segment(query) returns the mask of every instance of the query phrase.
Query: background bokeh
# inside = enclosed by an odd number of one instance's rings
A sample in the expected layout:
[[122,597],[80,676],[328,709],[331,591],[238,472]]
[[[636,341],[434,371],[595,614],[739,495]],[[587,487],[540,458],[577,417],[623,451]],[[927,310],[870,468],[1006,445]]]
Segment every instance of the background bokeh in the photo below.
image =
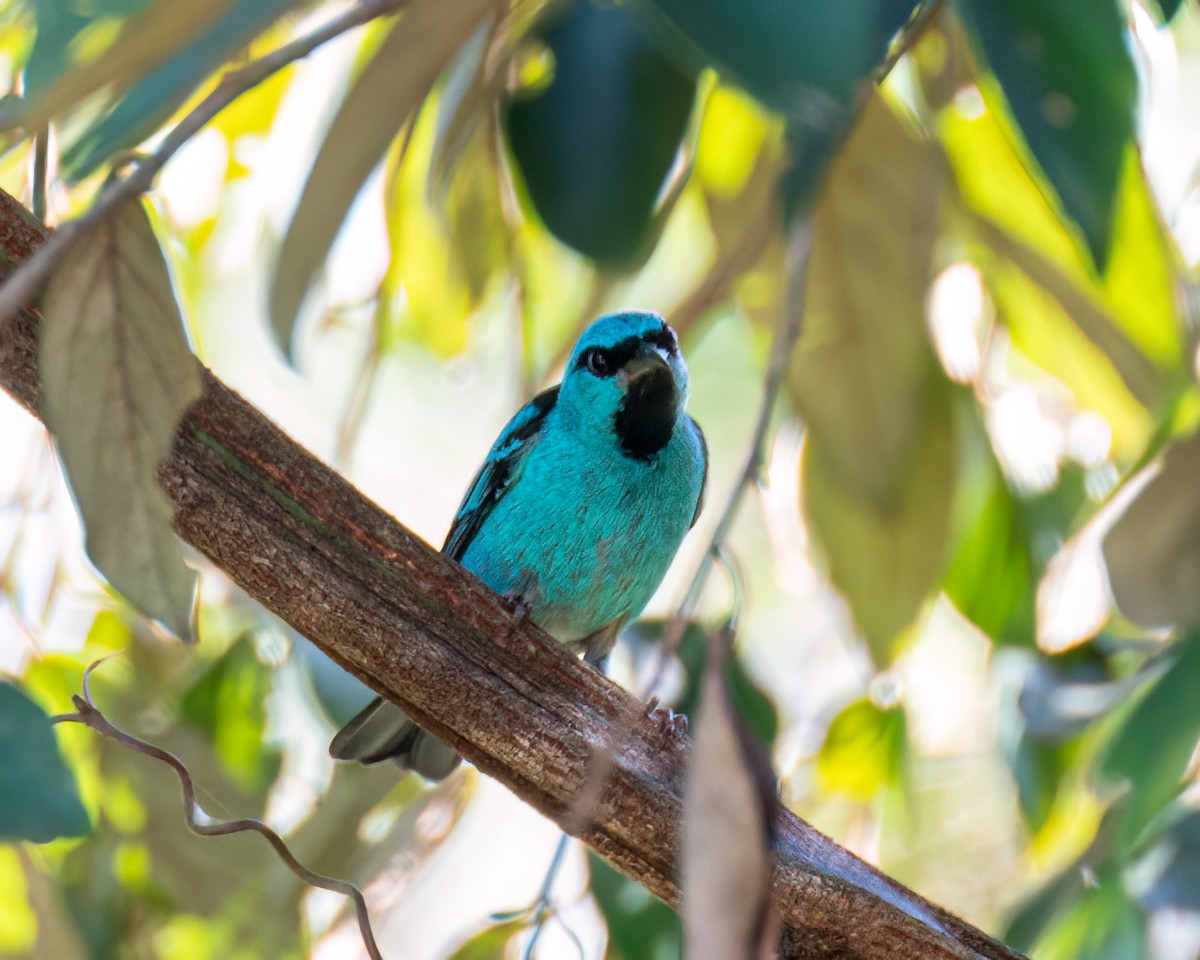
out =
[[[596,313],[630,306],[660,310],[679,328],[692,375],[690,410],[706,431],[711,460],[706,510],[651,607],[614,658],[614,674],[633,689],[653,670],[653,638],[685,594],[744,466],[788,283],[779,189],[801,206],[816,195],[804,332],[788,366],[763,468],[728,535],[746,593],[713,574],[696,615],[711,624],[739,602],[739,697],[752,729],[769,740],[786,805],[905,884],[1041,960],[1200,957],[1200,826],[1192,755],[1200,730],[1200,641],[1191,632],[1200,566],[1192,433],[1200,422],[1192,316],[1200,241],[1200,10],[1193,4],[1120,3],[1116,54],[1083,5],[1066,3],[1086,54],[1055,48],[1049,97],[1008,72],[1005,43],[1028,43],[1035,15],[1018,4],[939,4],[877,93],[853,86],[869,73],[833,77],[838,43],[873,51],[830,13],[830,59],[778,80],[770,22],[747,50],[718,51],[681,5],[665,1],[566,16],[633,18],[657,60],[624,122],[670,133],[667,151],[632,136],[586,169],[577,139],[546,139],[587,106],[536,99],[569,76],[572,49],[600,100],[634,67],[604,80],[602,30],[531,3],[473,26],[356,197],[291,331],[292,363],[276,343],[280,248],[332,119],[392,27],[382,20],[332,41],[238,99],[171,159],[148,199],[197,354],[215,373],[412,530],[437,545],[493,436],[533,390],[555,381],[574,336]],[[43,426],[0,396],[0,668],[50,713],[66,711],[89,661],[121,651],[94,674],[97,703],[120,725],[184,757],[213,816],[264,816],[315,869],[364,882],[384,955],[409,958],[516,956],[530,931],[517,913],[535,901],[558,831],[470,767],[435,788],[390,769],[333,768],[325,744],[368,692],[200,559],[199,645],[187,648],[126,606],[87,562],[80,523]],[[185,831],[173,775],[84,729],[58,730],[91,822],[86,837],[0,846],[0,954],[39,957],[351,957],[363,949],[344,902],[296,881],[254,837],[200,840]],[[50,127],[49,220],[84,210],[118,151],[145,144],[217,80],[219,65],[267,52],[329,17],[336,4],[231,4],[225,39],[182,46],[178,95],[113,101],[146,73],[144,64],[75,99]],[[539,957],[678,956],[676,921],[646,893],[572,846],[555,889],[560,912],[541,934]],[[29,99],[109,50],[142,2],[0,1],[0,81]],[[853,88],[856,123],[822,179],[788,156],[823,157],[806,119]],[[623,197],[609,230],[577,236],[579,188],[560,172],[563,161]],[[33,141],[14,127],[0,133],[0,187],[33,205]],[[1079,116],[1114,163],[1109,184],[1052,136]],[[663,695],[679,696],[698,665],[699,630],[669,671]],[[1129,57],[1128,138],[1110,123],[1122,90],[1112,58]],[[710,59],[699,71],[665,36],[665,22]],[[1038,134],[1021,110],[1024,89],[1052,130]],[[1116,518],[1133,501],[1142,507],[1133,530]],[[697,4],[719,23],[722,4]]]

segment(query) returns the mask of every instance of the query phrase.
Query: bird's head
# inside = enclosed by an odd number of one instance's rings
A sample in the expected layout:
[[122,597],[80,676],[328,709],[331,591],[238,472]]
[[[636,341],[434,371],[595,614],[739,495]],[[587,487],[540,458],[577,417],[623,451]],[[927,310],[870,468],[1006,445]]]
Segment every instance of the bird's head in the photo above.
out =
[[687,401],[688,373],[675,333],[659,314],[642,311],[627,311],[603,315],[592,323],[579,338],[569,358],[557,405],[588,435],[615,437],[623,452],[634,459],[649,460],[667,444]]

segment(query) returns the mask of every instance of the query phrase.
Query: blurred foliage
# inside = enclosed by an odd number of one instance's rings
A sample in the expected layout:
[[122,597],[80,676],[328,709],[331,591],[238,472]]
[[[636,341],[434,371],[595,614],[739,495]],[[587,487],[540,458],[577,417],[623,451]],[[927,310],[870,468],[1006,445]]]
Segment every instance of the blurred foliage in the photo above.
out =
[[0,682],[0,755],[4,761],[0,766],[0,838],[10,841],[20,839],[44,842],[63,836],[80,836],[88,831],[88,818],[80,800],[71,774],[62,761],[48,717],[12,683]]
[[[110,220],[108,238],[52,279],[45,308],[87,320],[86,337],[62,328],[46,370],[48,408],[93,540],[107,530],[130,579],[100,564],[127,597],[184,633],[187,590],[163,578],[179,558],[163,517],[136,537],[114,495],[152,486],[145,417],[173,420],[183,376],[161,376],[183,321],[201,353],[241,265],[279,343],[310,347],[306,377],[352,385],[339,448],[359,467],[392,457],[368,427],[432,421],[446,384],[512,368],[488,381],[524,395],[554,376],[576,332],[600,310],[633,305],[663,309],[683,337],[714,455],[706,538],[751,429],[733,408],[735,341],[758,372],[768,367],[770,333],[786,304],[788,212],[812,211],[802,336],[784,363],[782,430],[767,463],[769,545],[746,524],[734,536],[748,568],[747,621],[729,677],[734,705],[783,765],[784,797],[828,831],[908,881],[962,898],[982,922],[1040,960],[1154,957],[1155,929],[1200,921],[1200,817],[1196,804],[1200,488],[1195,484],[1200,398],[1195,382],[1195,159],[1182,138],[1155,144],[1156,86],[1175,76],[1155,42],[1193,65],[1200,54],[1200,11],[1182,2],[813,0],[809,2],[413,0],[244,93],[168,166],[150,221]],[[221,586],[202,599],[199,648],[180,649],[78,571],[77,546],[47,538],[41,489],[18,477],[0,521],[3,663],[40,707],[0,683],[0,832],[51,842],[0,846],[0,954],[67,957],[301,957],[345,922],[249,837],[204,842],[184,832],[170,774],[83,729],[49,729],[43,711],[66,712],[91,659],[126,650],[94,674],[97,701],[117,723],[185,757],[213,814],[283,817],[289,842],[308,865],[420,898],[422,875],[473,794],[431,791],[391,770],[328,769],[323,739],[366,696],[360,684]],[[335,14],[335,4],[309,0],[5,0],[0,14],[0,186],[29,197],[33,134],[50,124],[50,207],[58,219],[81,210],[131,149],[154,150],[166,130],[240,62],[272,51]],[[646,892],[593,858],[589,874],[614,958],[677,956],[678,920]],[[501,917],[481,932],[485,909],[433,949],[467,958],[511,955],[528,916]],[[705,632],[697,625],[682,639],[676,710],[695,709]],[[242,316],[234,352],[253,354],[254,383],[286,380]],[[372,392],[406,378],[425,409],[377,411]],[[1149,175],[1169,155],[1179,197]],[[983,681],[971,687],[960,661],[981,651]],[[656,618],[630,633],[653,646],[664,625]],[[799,635],[827,653],[785,658]],[[888,51],[901,57],[891,77],[875,84]],[[799,452],[784,441],[797,421],[807,430]],[[954,707],[932,735],[933,701]],[[408,436],[450,452],[446,434]],[[114,346],[134,315],[150,324]],[[73,465],[71,431],[92,459]]]

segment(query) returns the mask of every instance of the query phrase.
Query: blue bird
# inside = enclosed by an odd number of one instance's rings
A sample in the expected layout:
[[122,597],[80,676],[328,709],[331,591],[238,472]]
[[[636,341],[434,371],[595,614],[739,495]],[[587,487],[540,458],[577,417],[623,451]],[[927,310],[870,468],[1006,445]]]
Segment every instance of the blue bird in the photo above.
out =
[[[629,311],[602,315],[585,330],[573,348],[561,384],[538,395],[511,419],[492,447],[456,515],[442,551],[497,592],[514,600],[538,625],[594,665],[603,666],[620,630],[642,611],[663,578],[681,542],[700,512],[707,471],[707,452],[701,429],[684,410],[688,394],[688,373],[674,330],[655,312]],[[414,724],[393,704],[378,697],[340,731],[329,746],[332,757],[369,763],[391,759],[431,780],[443,779],[461,760],[453,749]]]

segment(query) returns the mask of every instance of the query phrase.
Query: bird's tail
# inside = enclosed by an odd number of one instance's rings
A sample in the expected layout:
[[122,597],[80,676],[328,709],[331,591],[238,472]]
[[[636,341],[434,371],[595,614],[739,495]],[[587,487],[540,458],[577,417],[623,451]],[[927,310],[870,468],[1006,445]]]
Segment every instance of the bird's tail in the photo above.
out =
[[455,750],[416,724],[395,705],[377,697],[336,734],[329,747],[330,755],[337,760],[354,760],[368,765],[392,758],[402,769],[411,769],[427,779],[441,781],[459,765],[461,757]]

